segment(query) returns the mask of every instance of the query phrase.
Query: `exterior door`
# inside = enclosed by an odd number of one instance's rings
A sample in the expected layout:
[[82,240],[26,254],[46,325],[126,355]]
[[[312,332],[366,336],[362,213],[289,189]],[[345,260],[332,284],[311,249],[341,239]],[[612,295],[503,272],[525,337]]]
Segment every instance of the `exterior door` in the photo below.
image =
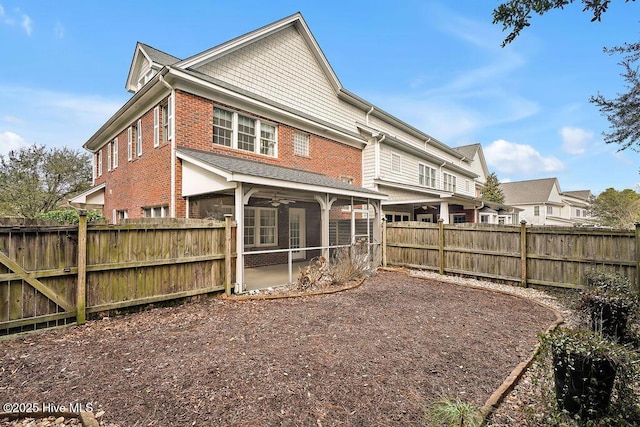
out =
[[[306,246],[306,234],[305,213],[304,209],[289,208],[289,248],[292,249],[302,248]],[[292,251],[292,259],[304,259],[306,256],[305,250]]]

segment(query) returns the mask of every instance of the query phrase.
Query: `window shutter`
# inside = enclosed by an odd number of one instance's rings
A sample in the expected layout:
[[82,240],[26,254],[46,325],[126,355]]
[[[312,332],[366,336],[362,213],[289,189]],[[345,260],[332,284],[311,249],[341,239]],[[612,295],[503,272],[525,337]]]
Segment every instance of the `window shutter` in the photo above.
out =
[[156,106],[154,109],[154,147],[158,147],[160,138],[159,131],[159,106]]

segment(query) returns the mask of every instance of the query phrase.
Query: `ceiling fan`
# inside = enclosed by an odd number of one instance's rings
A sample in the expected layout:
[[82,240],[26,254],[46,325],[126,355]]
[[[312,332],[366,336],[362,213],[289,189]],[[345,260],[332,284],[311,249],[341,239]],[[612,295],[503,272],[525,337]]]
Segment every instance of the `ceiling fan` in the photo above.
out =
[[274,207],[277,207],[281,205],[286,205],[290,203],[297,203],[295,202],[297,201],[279,197],[278,196],[276,192],[271,199],[267,201],[266,201],[262,203],[269,204]]

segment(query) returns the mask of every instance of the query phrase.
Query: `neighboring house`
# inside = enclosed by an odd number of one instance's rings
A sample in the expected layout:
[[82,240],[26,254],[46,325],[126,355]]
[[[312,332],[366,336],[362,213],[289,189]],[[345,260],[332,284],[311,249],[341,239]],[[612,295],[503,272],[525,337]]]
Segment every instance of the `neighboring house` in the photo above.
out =
[[594,223],[588,212],[589,200],[592,193],[588,190],[562,192],[557,178],[540,179],[505,183],[501,183],[500,186],[505,196],[505,203],[523,209],[519,218],[532,225],[548,225],[565,226],[590,225]]
[[[94,154],[94,187],[71,201],[78,206],[100,206],[110,222],[139,217],[222,218],[229,213],[237,222],[237,280],[242,285],[244,266],[286,263],[289,258],[306,260],[340,241],[338,229],[350,220],[348,243],[364,238],[379,243],[381,219],[385,216],[392,220],[436,220],[439,215],[447,222],[481,222],[481,210],[492,207],[476,197],[486,175],[486,165],[480,147],[452,149],[344,89],[299,12],[183,60],[141,43],[136,45],[125,88],[134,94],[83,146]],[[488,216],[494,223],[498,216]]]

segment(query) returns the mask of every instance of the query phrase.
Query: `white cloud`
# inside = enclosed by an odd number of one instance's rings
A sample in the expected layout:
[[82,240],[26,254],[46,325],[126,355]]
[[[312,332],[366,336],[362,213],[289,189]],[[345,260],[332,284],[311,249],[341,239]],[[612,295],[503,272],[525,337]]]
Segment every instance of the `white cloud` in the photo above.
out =
[[27,145],[26,141],[19,135],[9,131],[4,131],[6,132],[0,133],[0,155],[5,155],[9,153],[9,151],[14,150]]
[[564,151],[570,154],[584,154],[589,143],[593,138],[594,133],[580,128],[566,126],[560,129],[559,133],[563,139],[563,143],[562,147]]
[[2,121],[12,124],[23,125],[27,122],[24,120],[18,117],[16,117],[12,115],[6,115],[2,117]]
[[32,32],[33,28],[33,22],[29,16],[25,14],[23,14],[21,24],[22,28],[26,31],[27,35],[30,36]]
[[514,143],[500,139],[493,142],[483,150],[488,165],[501,173],[509,174],[532,175],[538,173],[546,173],[559,171],[564,169],[564,164],[558,159],[554,157],[546,157],[540,154],[536,149],[529,145],[520,144]]
[[56,38],[60,39],[64,38],[65,30],[61,23],[58,21],[56,21],[56,23],[54,27],[54,34]]

